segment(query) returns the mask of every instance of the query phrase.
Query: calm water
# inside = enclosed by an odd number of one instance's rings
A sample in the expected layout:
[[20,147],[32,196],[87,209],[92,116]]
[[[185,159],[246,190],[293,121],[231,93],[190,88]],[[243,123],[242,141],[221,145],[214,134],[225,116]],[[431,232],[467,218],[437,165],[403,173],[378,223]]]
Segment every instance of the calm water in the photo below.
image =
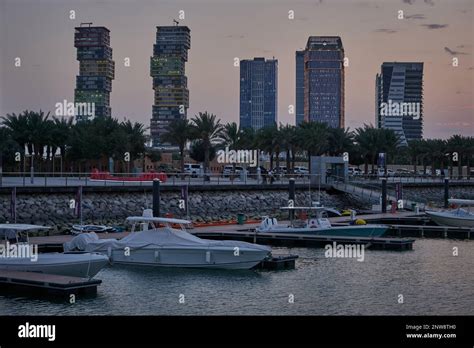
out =
[[[474,315],[474,241],[464,241],[419,239],[415,242],[413,252],[365,251],[365,262],[359,262],[354,259],[325,259],[323,249],[287,248],[275,248],[274,253],[295,253],[300,255],[296,270],[280,271],[218,271],[147,269],[123,266],[107,267],[96,276],[104,282],[99,288],[97,297],[77,300],[74,305],[53,301],[10,296],[0,296],[0,315],[223,315],[428,315]],[[459,257],[452,256],[452,251],[455,246],[459,248]],[[403,305],[396,302],[400,293],[404,298]],[[180,294],[184,295],[185,304],[178,303]],[[294,303],[288,303],[289,294],[294,294]]]

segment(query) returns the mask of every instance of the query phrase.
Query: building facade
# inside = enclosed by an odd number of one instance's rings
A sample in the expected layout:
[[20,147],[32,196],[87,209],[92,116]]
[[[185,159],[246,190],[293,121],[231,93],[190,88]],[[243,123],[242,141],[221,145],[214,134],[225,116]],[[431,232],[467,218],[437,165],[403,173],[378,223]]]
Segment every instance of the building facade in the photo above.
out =
[[295,89],[296,103],[295,109],[296,117],[295,124],[298,125],[304,122],[304,59],[305,51],[296,51],[295,57],[296,65],[296,91]]
[[344,101],[344,50],[341,38],[336,36],[312,36],[308,38],[306,49],[304,51],[304,120],[327,123],[330,127],[339,128],[344,128],[345,124]]
[[151,134],[154,148],[169,145],[162,142],[160,138],[166,131],[170,122],[176,119],[187,117],[187,111],[189,107],[189,92],[187,86],[187,78],[185,74],[185,64],[188,59],[188,51],[190,48],[190,29],[186,26],[158,26],[156,33],[156,42],[153,48],[153,55],[150,59],[150,75],[153,79],[154,103],[152,107],[151,130]]
[[240,61],[240,128],[251,128],[257,130],[263,127],[274,125],[277,121],[277,111],[278,99],[277,95],[278,85],[278,60],[274,59],[255,58],[252,60],[244,60]]
[[422,139],[423,133],[423,62],[384,62],[381,67],[381,72],[376,77],[376,108],[375,112],[376,116],[375,123],[378,127],[383,128],[393,129],[400,139],[400,145],[407,145],[409,141],[413,140]]
[[112,58],[112,49],[110,46],[110,31],[104,27],[83,26],[75,28],[75,38],[74,42],[77,49],[77,59],[80,63],[79,75],[76,78],[76,87],[74,97],[74,101],[76,106],[84,103],[93,104],[94,115],[87,115],[76,112],[76,120],[80,121],[89,119],[93,117],[100,117],[111,116],[110,97],[115,68]]

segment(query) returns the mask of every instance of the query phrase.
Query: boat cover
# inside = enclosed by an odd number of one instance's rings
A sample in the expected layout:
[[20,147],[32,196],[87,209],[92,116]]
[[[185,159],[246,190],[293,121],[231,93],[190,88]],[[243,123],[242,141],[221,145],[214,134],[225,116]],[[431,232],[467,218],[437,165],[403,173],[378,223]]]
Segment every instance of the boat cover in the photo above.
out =
[[202,239],[182,230],[166,228],[161,228],[131,233],[127,236],[120,240],[112,239],[99,239],[95,233],[88,233],[82,234],[72,239],[71,242],[63,244],[66,250],[105,251],[109,249],[123,249],[128,246],[130,249],[153,248],[159,247],[162,248],[232,248],[239,247],[239,249],[244,249],[261,250],[270,252],[272,249],[266,246],[239,241],[218,241]]

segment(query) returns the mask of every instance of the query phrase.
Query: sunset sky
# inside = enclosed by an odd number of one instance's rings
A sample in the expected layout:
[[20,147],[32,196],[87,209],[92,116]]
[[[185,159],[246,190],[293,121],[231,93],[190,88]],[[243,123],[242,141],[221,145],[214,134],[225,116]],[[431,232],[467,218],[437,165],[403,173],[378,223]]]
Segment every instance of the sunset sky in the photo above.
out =
[[[76,76],[79,70],[74,43],[74,27],[85,21],[111,30],[111,46],[116,67],[111,96],[112,115],[120,119],[126,117],[149,125],[153,100],[152,80],[149,74],[149,62],[155,40],[156,26],[171,25],[181,9],[185,11],[185,19],[179,22],[191,28],[191,47],[186,68],[190,98],[188,117],[205,110],[215,114],[224,122],[239,121],[239,69],[233,66],[234,57],[249,59],[256,57],[276,58],[279,62],[278,122],[294,124],[296,115],[288,115],[288,105],[295,103],[295,51],[304,48],[309,35],[336,35],[341,37],[350,64],[346,69],[346,127],[353,129],[365,123],[374,123],[375,97],[375,76],[384,61],[407,61],[424,62],[424,136],[446,138],[453,134],[474,135],[474,49],[474,0],[397,0],[375,1],[350,0],[296,1],[260,0],[181,1],[141,0],[62,0],[0,0],[0,115],[27,109],[53,111],[55,104],[64,100],[73,101]],[[459,67],[452,67],[452,57],[459,58]],[[15,57],[21,57],[21,67],[14,67]],[[69,10],[76,11],[76,20],[69,19]],[[124,67],[125,57],[130,57],[131,67]],[[295,11],[295,20],[288,19],[289,10]],[[399,9],[403,10],[405,19],[397,19]]]

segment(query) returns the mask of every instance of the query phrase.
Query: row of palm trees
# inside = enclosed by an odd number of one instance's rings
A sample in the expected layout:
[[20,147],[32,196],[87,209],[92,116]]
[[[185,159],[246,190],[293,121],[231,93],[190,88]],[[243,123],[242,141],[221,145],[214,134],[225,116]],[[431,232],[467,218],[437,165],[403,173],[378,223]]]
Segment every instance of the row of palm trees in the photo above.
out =
[[[54,170],[52,166],[53,161],[48,161],[52,154],[60,154],[61,158],[68,162],[77,171],[86,170],[94,167],[98,168],[106,166],[109,158],[120,160],[124,158],[125,153],[129,153],[131,162],[144,153],[146,140],[145,135],[146,128],[141,123],[134,123],[128,120],[122,122],[110,117],[101,117],[85,122],[73,123],[73,118],[55,117],[42,111],[36,112],[27,110],[19,114],[12,113],[0,118],[0,154],[10,154],[9,158],[11,163],[15,152],[31,155],[33,164],[41,170],[49,171]],[[2,162],[0,156],[0,169]]]
[[379,153],[385,153],[385,164],[410,164],[414,166],[414,173],[417,173],[417,164],[421,163],[426,174],[427,165],[431,165],[433,176],[436,168],[442,169],[449,168],[452,176],[453,166],[457,165],[459,176],[463,166],[467,166],[467,173],[470,174],[470,164],[474,154],[474,138],[454,135],[449,140],[435,139],[428,139],[412,141],[406,147],[400,146],[400,139],[394,131],[389,129],[380,129],[366,124],[354,130],[328,127],[325,123],[313,122],[304,122],[298,126],[280,124],[262,128],[256,131],[251,128],[240,129],[236,123],[221,124],[220,120],[214,115],[206,113],[197,114],[191,121],[185,120],[176,120],[169,125],[165,140],[179,146],[181,158],[181,169],[183,169],[184,153],[188,141],[199,143],[204,152],[204,167],[207,172],[213,150],[227,146],[231,149],[245,149],[262,151],[269,155],[270,168],[279,167],[281,158],[280,154],[285,154],[286,167],[289,173],[293,172],[296,161],[308,161],[309,169],[311,156],[327,155],[332,156],[346,156],[351,165],[364,165],[365,173],[369,173],[369,164],[373,173],[378,161]]
[[410,162],[413,166],[413,171],[417,173],[417,166],[421,165],[424,174],[427,174],[427,167],[431,165],[432,174],[435,174],[433,169],[437,168],[443,171],[447,167],[449,171],[449,176],[453,176],[453,167],[458,166],[458,176],[462,176],[462,168],[466,165],[468,177],[470,173],[471,164],[474,156],[474,137],[468,137],[457,135],[452,135],[448,140],[436,139],[428,139],[416,140],[409,142],[408,146],[405,150],[410,159]]
[[162,140],[178,147],[180,152],[182,171],[184,164],[184,153],[188,142],[198,143],[204,152],[204,171],[208,171],[213,149],[228,147],[232,150],[242,149],[263,151],[268,154],[271,168],[280,166],[280,154],[285,152],[286,167],[289,172],[293,171],[297,160],[304,160],[310,161],[311,156],[326,155],[338,156],[346,155],[352,164],[362,164],[375,166],[378,153],[384,152],[392,156],[396,151],[398,144],[398,139],[393,131],[385,129],[377,129],[369,124],[355,130],[330,128],[327,124],[316,122],[305,122],[298,126],[284,125],[265,127],[256,131],[251,128],[240,129],[235,122],[224,124],[214,115],[206,112],[197,114],[192,120],[181,119],[171,122]]
[[[474,138],[455,135],[448,140],[430,139],[411,141],[407,147],[400,147],[398,136],[391,130],[375,128],[366,124],[354,130],[328,127],[325,123],[313,122],[304,122],[297,126],[280,124],[262,128],[256,131],[251,128],[240,129],[235,122],[224,124],[214,115],[206,112],[196,114],[192,119],[178,119],[171,122],[160,142],[176,145],[179,150],[182,173],[184,169],[184,162],[187,145],[192,144],[190,154],[201,152],[206,174],[216,149],[222,148],[256,150],[262,151],[268,155],[271,168],[280,167],[280,160],[284,159],[289,173],[293,172],[297,161],[308,161],[309,169],[311,156],[327,155],[334,156],[345,155],[351,165],[364,165],[366,174],[370,165],[373,172],[379,153],[386,153],[386,163],[412,164],[416,174],[418,165],[422,165],[424,172],[429,164],[434,174],[434,168],[453,168],[456,164],[460,170],[464,164],[469,168],[474,152]],[[25,146],[29,153],[35,153],[35,161],[42,168],[50,166],[49,162],[44,160],[44,150],[54,154],[59,147],[62,156],[79,171],[97,167],[112,158],[123,164],[123,157],[126,152],[130,154],[130,161],[146,155],[151,158],[160,158],[159,154],[145,147],[146,138],[144,125],[126,120],[122,122],[110,117],[101,117],[85,122],[73,123],[72,118],[56,118],[42,112],[25,111],[19,114],[8,114],[0,119],[0,170],[3,154],[24,153]]]

